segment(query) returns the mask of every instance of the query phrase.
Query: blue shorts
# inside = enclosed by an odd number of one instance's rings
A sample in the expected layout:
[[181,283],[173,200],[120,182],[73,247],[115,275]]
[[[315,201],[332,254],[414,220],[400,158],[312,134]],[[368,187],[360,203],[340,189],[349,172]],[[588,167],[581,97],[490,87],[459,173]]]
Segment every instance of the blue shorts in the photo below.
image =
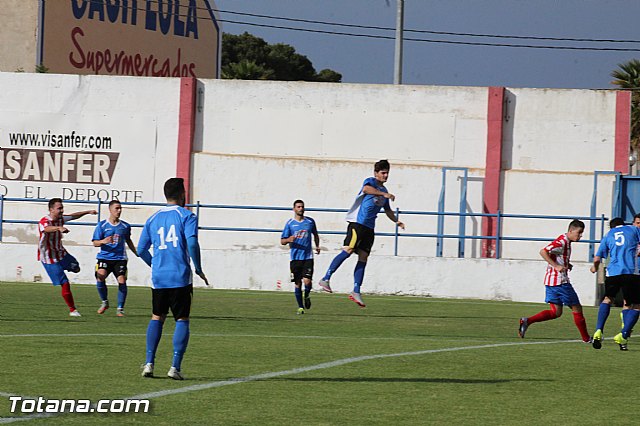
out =
[[557,286],[546,286],[546,295],[545,302],[554,304],[559,305],[575,306],[580,305],[579,297],[573,288],[571,284],[567,283]]
[[80,267],[78,262],[75,257],[67,253],[63,259],[56,263],[52,264],[43,263],[43,265],[54,286],[70,282],[65,273],[65,270],[76,273],[80,271]]

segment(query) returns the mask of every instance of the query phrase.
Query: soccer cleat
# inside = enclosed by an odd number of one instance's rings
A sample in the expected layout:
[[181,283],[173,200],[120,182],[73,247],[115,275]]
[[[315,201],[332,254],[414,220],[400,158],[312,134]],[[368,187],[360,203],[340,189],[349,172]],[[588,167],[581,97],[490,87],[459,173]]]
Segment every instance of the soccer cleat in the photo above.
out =
[[348,298],[363,308],[367,306],[365,304],[361,297],[361,294],[359,293],[351,292]]
[[166,375],[174,380],[184,380],[184,376],[181,374],[180,370],[178,370],[174,367],[172,366]]
[[524,338],[526,332],[528,328],[528,318],[524,317],[521,317],[519,321],[519,326],[518,333],[519,337]]
[[108,301],[102,301],[100,308],[97,311],[98,314],[103,314],[108,308],[109,310],[109,305]]
[[331,290],[330,284],[328,280],[321,280],[319,283],[319,285],[323,291],[330,293],[332,293],[332,288]]
[[69,313],[70,318],[71,317],[81,317],[81,315],[78,310],[74,310]]
[[618,333],[613,339],[619,346],[621,351],[627,351],[628,349],[628,339],[624,339],[622,335],[622,333]]
[[602,346],[602,330],[598,329],[599,330],[596,330],[591,340],[592,340],[592,345],[594,349],[600,349]]
[[122,308],[117,308],[117,317],[124,317],[125,315],[124,309]]
[[142,377],[148,377],[146,378],[153,377],[153,375],[154,365],[151,363],[147,363],[142,366]]
[[303,315],[305,312],[303,308],[298,308],[296,314],[299,315]]
[[310,309],[311,307],[311,300],[309,296],[305,296],[303,300],[304,304],[304,308],[306,309]]

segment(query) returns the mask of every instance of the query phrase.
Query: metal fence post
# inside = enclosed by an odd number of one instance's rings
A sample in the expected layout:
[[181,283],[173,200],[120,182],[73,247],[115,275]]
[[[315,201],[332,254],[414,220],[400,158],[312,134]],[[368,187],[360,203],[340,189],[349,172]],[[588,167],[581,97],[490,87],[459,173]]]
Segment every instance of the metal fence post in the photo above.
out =
[[[394,256],[398,256],[398,250],[399,234],[398,232],[399,228],[398,224],[396,221],[395,230],[395,239]],[[396,208],[396,220],[399,221],[399,215],[400,211],[399,208]]]
[[502,220],[501,216],[501,212],[499,209],[497,212],[496,219],[497,217],[496,226],[496,248],[495,252],[496,256],[496,259],[500,259],[501,253],[500,243],[501,239],[501,220]]
[[0,195],[0,243],[2,240],[3,232],[2,234],[3,228],[3,221],[4,223],[3,217],[4,197],[4,195]]

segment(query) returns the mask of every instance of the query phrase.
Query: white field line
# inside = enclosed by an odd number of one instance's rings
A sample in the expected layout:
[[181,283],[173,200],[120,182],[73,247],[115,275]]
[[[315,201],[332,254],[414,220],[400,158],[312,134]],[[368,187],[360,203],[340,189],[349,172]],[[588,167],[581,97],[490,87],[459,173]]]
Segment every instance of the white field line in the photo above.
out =
[[[447,348],[387,354],[366,355],[341,359],[314,365],[286,370],[265,373],[226,380],[188,386],[141,394],[136,395],[120,399],[152,399],[172,395],[203,390],[225,386],[256,381],[325,369],[368,360],[420,355],[468,350],[493,348],[514,346],[552,344],[563,343],[580,342],[576,340],[560,340],[556,341],[534,342],[515,342]],[[16,422],[42,418],[51,417],[51,414],[44,413],[27,416],[0,418],[0,424],[6,424]],[[57,412],[55,415],[62,414]]]

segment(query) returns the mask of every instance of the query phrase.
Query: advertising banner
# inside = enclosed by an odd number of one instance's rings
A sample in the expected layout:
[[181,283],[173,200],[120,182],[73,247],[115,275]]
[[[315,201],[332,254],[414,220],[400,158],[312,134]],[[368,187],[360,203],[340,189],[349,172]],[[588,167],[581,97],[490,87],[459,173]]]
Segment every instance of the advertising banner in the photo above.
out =
[[218,78],[218,60],[221,31],[219,27],[213,0],[45,0],[41,21],[41,38],[42,64],[52,73],[147,76]]
[[102,115],[92,114],[36,113],[4,112],[0,117],[0,195],[17,198],[47,198],[59,197],[66,200],[89,201],[118,199],[127,202],[142,202],[151,201],[153,180],[147,176],[153,176],[156,165],[156,117],[122,115],[111,113]]

